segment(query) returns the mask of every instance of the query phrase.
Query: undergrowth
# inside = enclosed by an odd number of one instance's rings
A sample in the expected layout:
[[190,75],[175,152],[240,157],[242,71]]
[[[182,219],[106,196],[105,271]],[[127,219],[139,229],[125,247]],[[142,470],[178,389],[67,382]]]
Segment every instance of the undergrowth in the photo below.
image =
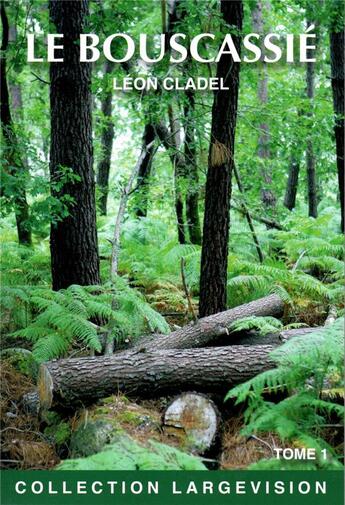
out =
[[[343,318],[313,334],[312,338],[298,337],[292,339],[272,353],[278,367],[265,372],[229,391],[225,399],[236,398],[236,404],[246,402],[244,435],[267,433],[276,433],[282,440],[292,443],[297,447],[316,448],[318,456],[314,466],[318,468],[336,468],[340,465],[337,452],[326,440],[327,427],[343,423],[344,409],[335,399],[343,394],[344,355]],[[271,394],[285,395],[280,401],[274,402]],[[322,449],[327,449],[327,458],[323,457]],[[269,463],[274,468],[274,460]]]
[[118,342],[130,337],[133,339],[145,333],[157,331],[163,333],[169,332],[169,327],[162,316],[150,307],[141,293],[129,287],[124,278],[118,278],[115,284],[106,284],[102,286],[89,286],[85,287],[73,285],[66,289],[55,292],[47,287],[17,287],[7,286],[2,288],[2,308],[4,312],[12,312],[13,317],[26,311],[26,322],[18,317],[18,324],[22,324],[22,328],[12,333],[10,337],[25,339],[32,343],[34,356],[38,362],[65,356],[71,349],[72,345],[78,343],[87,349],[100,352],[101,348],[100,336],[106,334],[110,323],[113,338]]

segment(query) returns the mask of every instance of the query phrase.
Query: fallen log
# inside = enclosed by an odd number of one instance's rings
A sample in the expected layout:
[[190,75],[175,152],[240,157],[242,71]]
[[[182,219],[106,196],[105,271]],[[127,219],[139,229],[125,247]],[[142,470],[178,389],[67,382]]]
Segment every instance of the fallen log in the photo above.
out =
[[38,387],[41,409],[48,409],[55,403],[66,407],[92,403],[101,398],[120,392],[129,396],[152,397],[192,390],[206,393],[210,392],[225,393],[233,386],[243,382],[266,370],[275,367],[269,353],[276,347],[267,345],[249,347],[241,346],[181,350],[175,349],[143,352],[137,351],[130,351],[108,356],[54,360],[41,365],[38,380]]
[[[276,346],[281,345],[285,342],[297,336],[302,336],[311,334],[323,328],[321,327],[305,327],[305,328],[282,330],[276,333],[269,333],[265,335],[261,335],[258,332],[253,330],[246,333],[238,332],[238,334],[234,333],[231,336],[233,339],[229,345],[244,345],[248,346],[257,345],[272,345]],[[226,339],[222,340],[221,345],[226,345]]]
[[[178,349],[198,348],[213,344],[219,339],[225,335],[229,335],[229,330],[232,323],[237,320],[245,317],[254,316],[274,316],[278,317],[282,315],[284,308],[284,303],[278,295],[273,294],[268,296],[239,306],[232,309],[199,319],[197,322],[193,322],[167,335],[152,336],[141,338],[139,343],[135,348],[149,350]],[[232,339],[230,335],[229,341]]]

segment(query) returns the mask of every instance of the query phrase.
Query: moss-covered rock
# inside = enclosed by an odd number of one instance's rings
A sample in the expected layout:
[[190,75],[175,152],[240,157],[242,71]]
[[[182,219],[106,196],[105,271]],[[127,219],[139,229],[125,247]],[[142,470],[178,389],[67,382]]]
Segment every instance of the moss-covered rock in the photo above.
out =
[[80,422],[76,430],[72,433],[70,445],[70,451],[72,457],[88,456],[100,452],[106,444],[111,443],[117,435],[120,429],[116,422],[104,419],[91,419],[84,423]]
[[83,412],[75,424],[71,439],[70,449],[72,457],[82,457],[91,455],[101,451],[104,446],[112,443],[118,439],[119,433],[127,432],[128,434],[140,439],[154,438],[159,436],[160,432],[160,414],[130,402],[125,397],[113,396],[106,399],[91,409]]

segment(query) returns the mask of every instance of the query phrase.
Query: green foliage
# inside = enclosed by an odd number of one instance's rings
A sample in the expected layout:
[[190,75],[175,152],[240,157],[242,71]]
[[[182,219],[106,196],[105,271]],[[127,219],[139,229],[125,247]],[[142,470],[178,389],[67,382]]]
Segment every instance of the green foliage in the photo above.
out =
[[145,332],[150,331],[168,332],[169,328],[165,320],[146,303],[144,297],[136,290],[129,288],[125,280],[119,278],[115,285],[93,286],[84,287],[73,285],[66,289],[57,292],[41,287],[31,288],[25,287],[19,288],[3,287],[8,311],[12,307],[17,311],[17,305],[22,303],[29,307],[32,319],[30,323],[13,333],[12,336],[26,339],[33,343],[33,355],[40,362],[55,358],[64,356],[75,343],[97,351],[102,350],[99,336],[107,331],[107,324],[111,324],[112,336],[118,341],[129,336],[136,337]]
[[[245,414],[245,434],[274,432],[283,440],[299,445],[316,448],[318,453],[317,467],[332,468],[339,465],[334,451],[325,440],[325,429],[330,419],[343,419],[344,411],[343,407],[333,401],[328,389],[339,390],[343,385],[344,357],[343,328],[344,320],[340,319],[330,326],[325,327],[308,339],[304,337],[297,337],[292,339],[271,354],[277,364],[277,368],[263,373],[229,391],[225,399],[236,398],[236,403],[248,402]],[[288,393],[287,397],[275,403],[271,400],[266,398],[266,393]],[[326,461],[321,457],[320,450],[327,447],[330,456]]]
[[252,316],[251,317],[243,318],[236,321],[231,325],[230,330],[234,332],[247,330],[248,331],[253,329],[258,330],[261,335],[265,335],[269,333],[276,332],[282,329],[283,325],[281,321],[273,317],[268,316],[264,317]]
[[121,434],[120,433],[118,441],[106,446],[102,451],[94,455],[84,458],[63,461],[57,468],[57,470],[207,470],[199,458],[182,452],[172,447],[152,440],[147,443],[147,447],[139,444],[129,437]]
[[264,244],[268,254],[263,265],[248,257],[238,256],[235,251],[229,258],[228,299],[231,307],[260,297],[272,292],[276,292],[287,302],[299,303],[299,299],[307,299],[312,302],[324,304],[333,303],[342,304],[341,290],[343,275],[343,240],[334,225],[334,210],[326,209],[317,219],[307,218],[297,214],[287,219],[285,223],[286,231],[266,231]]

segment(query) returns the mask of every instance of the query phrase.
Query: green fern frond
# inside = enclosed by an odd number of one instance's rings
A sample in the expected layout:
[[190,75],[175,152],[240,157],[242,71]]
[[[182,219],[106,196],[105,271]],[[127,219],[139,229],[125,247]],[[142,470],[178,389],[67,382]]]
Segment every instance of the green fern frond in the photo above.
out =
[[273,317],[267,316],[263,317],[254,316],[243,318],[238,320],[231,324],[230,329],[232,332],[237,331],[242,331],[246,330],[248,331],[254,329],[258,330],[261,335],[265,335],[276,332],[278,330],[282,329],[283,325],[281,321]]
[[[236,403],[248,402],[245,414],[245,423],[244,434],[276,432],[281,439],[293,442],[298,440],[305,445],[316,448],[320,450],[328,444],[320,438],[320,431],[327,422],[330,416],[344,419],[344,407],[331,401],[320,399],[325,383],[331,383],[334,388],[343,386],[344,358],[344,349],[343,320],[337,320],[333,325],[327,326],[314,333],[309,339],[303,336],[292,339],[270,354],[277,364],[277,368],[265,372],[244,383],[237,386],[228,392],[225,399],[236,398]],[[263,397],[266,392],[285,391],[291,395],[274,404]],[[325,464],[320,460],[317,467],[321,467]],[[330,454],[334,453],[333,448],[329,448]]]

